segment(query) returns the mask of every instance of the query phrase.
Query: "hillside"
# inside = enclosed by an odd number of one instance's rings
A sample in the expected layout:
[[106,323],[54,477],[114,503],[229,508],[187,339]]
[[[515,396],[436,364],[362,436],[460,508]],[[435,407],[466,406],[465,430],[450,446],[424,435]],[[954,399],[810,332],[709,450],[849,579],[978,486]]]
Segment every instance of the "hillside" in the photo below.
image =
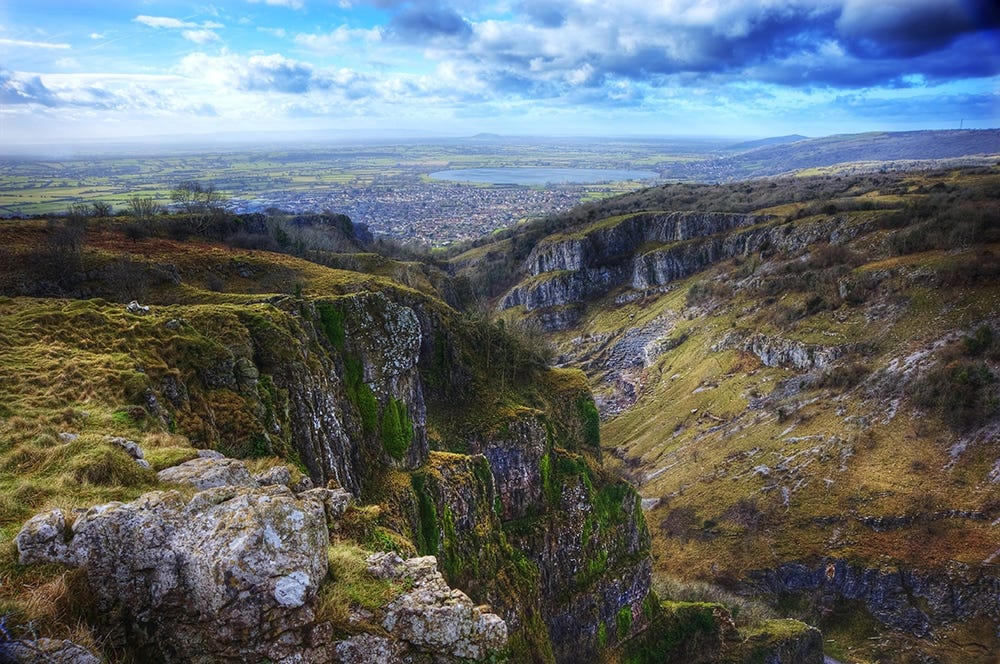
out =
[[1000,169],[994,168],[764,180],[724,185],[667,185],[587,206],[456,257],[455,268],[472,280],[487,273],[506,320],[546,330],[561,364],[586,371],[602,415],[602,443],[609,463],[638,486],[651,530],[655,577],[668,589],[679,582],[708,582],[745,596],[769,599],[774,609],[822,627],[829,652],[844,662],[994,662],[997,641],[1000,521],[1000,392]]
[[[88,219],[76,217],[4,223],[0,230],[0,582],[0,659],[29,662],[48,652],[82,661],[146,661],[419,662],[715,661],[737,664],[774,656],[781,662],[821,660],[819,632],[801,624],[759,616],[734,619],[722,604],[661,602],[651,587],[650,539],[635,489],[603,468],[596,407],[582,371],[548,368],[528,337],[491,320],[456,311],[437,296],[452,290],[435,267],[358,251],[361,239],[340,220],[319,219],[305,235],[290,236],[293,226],[260,227],[261,218],[183,215]],[[282,240],[312,259],[243,247]]]
[[[782,137],[756,145],[749,143],[731,149],[746,148],[734,154],[716,157],[667,173],[664,177],[676,177],[693,181],[721,182],[827,169],[837,172],[874,172],[931,166],[943,160],[959,159],[969,162],[974,156],[995,158],[1000,152],[1000,130],[931,130],[907,132],[875,132],[839,135],[810,139],[803,137]],[[782,140],[800,138],[805,140]]]

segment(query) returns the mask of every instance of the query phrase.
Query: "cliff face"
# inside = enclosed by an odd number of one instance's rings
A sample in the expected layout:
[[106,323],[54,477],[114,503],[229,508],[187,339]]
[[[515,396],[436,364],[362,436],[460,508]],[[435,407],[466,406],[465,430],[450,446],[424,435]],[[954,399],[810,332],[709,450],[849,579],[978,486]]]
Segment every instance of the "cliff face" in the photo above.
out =
[[755,241],[750,234],[743,245],[712,237],[737,228],[749,227],[768,221],[769,217],[741,214],[677,212],[673,213],[642,213],[613,219],[583,230],[577,235],[546,238],[533,249],[525,263],[528,280],[507,293],[501,301],[501,308],[524,307],[529,311],[579,302],[623,285],[638,289],[659,286],[694,272],[725,255],[745,252]]
[[578,317],[559,315],[561,308],[577,306],[619,288],[649,293],[703,270],[723,260],[763,251],[797,251],[813,243],[824,240],[844,242],[861,232],[863,227],[844,227],[831,219],[791,232],[791,227],[770,215],[723,213],[676,212],[672,213],[639,213],[624,217],[617,217],[584,227],[572,235],[555,235],[538,242],[523,265],[527,276],[500,299],[499,309],[522,307],[551,332],[570,328]]
[[[509,325],[534,321],[549,331],[561,365],[581,367],[591,381],[603,419],[601,431],[610,466],[632,481],[644,498],[657,574],[737,588],[823,627],[835,653],[888,662],[906,649],[929,661],[988,662],[998,647],[999,614],[995,611],[1000,462],[994,443],[1000,431],[1000,326],[997,309],[997,169],[786,179],[721,187],[665,187],[591,205],[584,211],[513,234],[504,241],[525,257],[518,280],[497,303]],[[675,214],[688,225],[680,231],[655,209],[670,203],[704,209],[757,210],[749,215]]]
[[[541,608],[557,661],[570,661],[574,658],[594,659],[603,648],[611,647],[645,627],[644,602],[655,602],[650,595],[649,537],[635,491],[625,483],[608,477],[584,453],[572,452],[555,445],[544,418],[533,414],[521,418],[497,435],[474,441],[473,448],[481,451],[494,468],[506,470],[498,475],[499,505],[505,537],[538,569]],[[614,632],[617,616],[628,614],[631,625],[620,633]],[[602,632],[611,636],[597,637]]]
[[[446,582],[467,592],[475,603],[489,603],[506,624],[512,661],[567,661],[582,654],[592,660],[645,627],[642,612],[650,587],[649,539],[634,490],[601,470],[595,411],[582,373],[545,369],[491,325],[470,325],[441,303],[408,291],[392,293],[364,291],[314,300],[282,297],[251,305],[152,307],[123,321],[147,341],[132,359],[140,368],[128,393],[155,422],[235,457],[285,456],[321,488],[332,482],[381,512],[376,525],[364,527],[365,545],[435,556]],[[308,650],[308,661],[328,661],[331,652],[362,645],[338,645],[315,618],[329,540],[322,503],[278,485],[264,491],[236,461],[204,458],[162,471],[160,481],[187,482],[209,492],[188,504],[177,494],[151,494],[134,504],[95,507],[92,516],[71,526],[52,514],[26,528],[25,541],[45,539],[24,562],[55,559],[86,567],[101,611],[120,636],[119,647],[155,658],[187,660],[192,648],[225,658],[266,657],[279,660]],[[230,520],[259,515],[239,540],[282,568],[270,573],[262,560],[252,565],[266,577],[233,587],[220,552],[228,551],[225,536],[240,530]],[[272,509],[286,510],[274,519],[306,524],[313,536],[302,538],[295,561],[286,561],[267,547],[289,538],[270,525]],[[86,338],[116,305],[96,303],[74,330]],[[404,646],[384,645],[388,652],[402,653],[420,640],[413,635]],[[609,628],[624,613],[633,616],[623,630]],[[132,533],[136,546],[115,540],[115,533]],[[216,541],[195,541],[204,531],[218,534]],[[444,436],[441,422],[459,422]],[[265,635],[284,634],[279,645]],[[280,604],[294,594],[294,607]],[[131,603],[138,613],[118,609]],[[42,553],[51,543],[59,552]]]

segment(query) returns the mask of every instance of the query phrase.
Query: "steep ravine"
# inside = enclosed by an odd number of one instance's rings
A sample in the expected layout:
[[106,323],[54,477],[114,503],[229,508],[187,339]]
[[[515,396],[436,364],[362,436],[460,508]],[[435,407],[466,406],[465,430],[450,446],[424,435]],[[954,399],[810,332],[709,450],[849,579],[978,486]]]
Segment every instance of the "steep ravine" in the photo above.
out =
[[[215,487],[185,503],[185,494],[153,493],[129,504],[93,506],[93,524],[44,513],[24,531],[22,560],[57,560],[83,566],[100,599],[99,622],[115,634],[114,646],[152,661],[198,661],[198,651],[222,661],[265,656],[279,661],[364,662],[364,634],[383,639],[360,623],[345,635],[315,616],[328,583],[326,561],[313,550],[350,536],[370,550],[392,547],[408,555],[433,555],[445,581],[504,620],[508,645],[491,655],[514,662],[611,661],[624,645],[656,631],[661,609],[650,590],[649,536],[634,488],[602,470],[596,432],[597,414],[582,372],[544,368],[490,323],[466,323],[445,305],[407,290],[355,293],[313,300],[285,296],[245,305],[157,305],[121,320],[142,343],[130,359],[136,369],[125,397],[141,403],[150,423],[187,436],[195,445],[245,457],[282,456],[305,473],[312,486],[344,488],[358,505],[320,519],[331,491],[284,479],[254,479],[223,464],[197,487]],[[224,537],[246,528],[240,542],[262,541],[274,549],[272,582],[248,576],[230,591],[217,555],[228,548]],[[50,317],[48,324],[73,318],[72,335],[80,340],[100,338],[96,326],[117,324],[119,306],[95,300]],[[394,632],[396,640],[378,641],[393,657],[431,656],[436,642]],[[279,555],[294,537],[270,523],[272,512],[279,520],[307,518],[312,545]],[[205,519],[218,537],[153,553],[190,527]],[[738,658],[739,636],[726,632],[712,652]],[[437,612],[434,597],[451,592],[432,579],[419,611]],[[424,584],[421,562],[398,583]],[[440,651],[441,662],[465,651],[464,641]],[[132,597],[147,575],[152,591]],[[114,538],[135,532],[136,547]],[[497,647],[491,635],[476,658]],[[688,627],[695,634],[712,626],[698,622]],[[381,620],[397,625],[390,606]],[[180,576],[171,572],[170,560],[180,561]],[[242,553],[227,553],[238,568]],[[219,605],[227,610],[208,620]]]
[[[986,662],[1000,645],[996,545],[1000,520],[996,448],[999,359],[994,220],[973,210],[995,210],[996,169],[980,171],[888,176],[883,191],[766,209],[755,215],[643,212],[583,222],[537,240],[497,307],[510,325],[531,321],[549,331],[562,366],[582,368],[593,386],[612,467],[638,485],[651,527],[655,573],[718,585],[770,600],[784,613],[829,626],[831,648],[848,662],[847,648],[866,661]],[[948,233],[962,219],[967,233],[927,237],[930,232]],[[844,193],[858,184],[843,177]],[[676,232],[681,219],[693,232]]]

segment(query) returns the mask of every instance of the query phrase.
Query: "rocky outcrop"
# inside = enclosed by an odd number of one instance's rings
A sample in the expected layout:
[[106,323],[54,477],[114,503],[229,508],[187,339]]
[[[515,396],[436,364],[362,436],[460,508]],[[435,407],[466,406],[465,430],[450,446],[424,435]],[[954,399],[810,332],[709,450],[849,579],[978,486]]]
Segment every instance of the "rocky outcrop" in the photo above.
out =
[[[527,414],[494,435],[475,441],[472,447],[487,457],[495,475],[501,515],[508,541],[537,567],[542,613],[557,661],[595,658],[600,648],[611,646],[644,628],[643,606],[648,597],[651,580],[651,564],[648,556],[649,539],[636,492],[624,482],[616,481],[592,469],[585,456],[554,448],[543,416]],[[611,628],[625,612],[630,616],[628,627],[619,635]]]
[[898,568],[872,568],[838,559],[828,559],[813,564],[789,563],[774,569],[748,573],[744,587],[747,592],[777,594],[810,592],[822,604],[831,604],[840,600],[860,600],[870,613],[886,626],[922,637],[930,636],[937,629],[981,617],[986,618],[995,624],[1000,623],[1000,578],[983,569],[955,562],[936,572]]
[[[638,291],[657,289],[702,270],[719,261],[756,252],[775,251],[797,251],[817,241],[845,242],[858,233],[859,226],[843,227],[836,218],[813,222],[801,228],[795,228],[767,215],[723,213],[675,212],[671,213],[642,213],[597,222],[572,234],[554,235],[539,242],[524,264],[528,277],[503,295],[499,309],[522,307],[531,312],[581,303],[622,287]],[[549,330],[564,329],[574,322],[536,316]]]
[[[141,653],[149,649],[168,659],[186,661],[257,659],[282,660],[300,648],[314,616],[309,606],[326,574],[327,523],[322,502],[295,497],[287,487],[254,488],[219,487],[196,493],[189,501],[173,490],[148,493],[132,503],[111,503],[90,508],[68,528],[59,509],[33,517],[16,537],[21,562],[58,561],[85,567],[95,606],[114,628],[120,642]],[[285,634],[281,640],[261,639],[260,634]]]
[[[394,301],[382,292],[361,292],[307,303],[286,296],[232,311],[195,311],[181,322],[171,318],[172,334],[182,334],[184,342],[180,349],[168,347],[158,351],[169,362],[165,368],[143,368],[148,386],[142,398],[148,411],[202,447],[219,449],[231,457],[278,455],[301,460],[315,486],[325,486],[331,479],[355,495],[362,496],[365,479],[374,467],[417,468],[427,457],[426,414],[419,362],[423,339],[422,324],[412,306]],[[245,484],[245,479],[224,481],[230,484]]]
[[0,641],[0,662],[11,664],[100,664],[101,659],[83,647],[70,641],[46,638],[39,638],[31,640]]
[[826,346],[766,335],[758,332],[734,331],[727,334],[711,349],[715,352],[727,349],[736,349],[752,353],[757,356],[764,365],[771,367],[790,366],[800,370],[825,370],[850,349],[842,346]]
[[503,649],[507,642],[507,628],[503,620],[497,615],[475,606],[466,594],[460,590],[450,588],[438,570],[436,558],[432,556],[404,560],[394,553],[377,553],[368,558],[369,572],[377,578],[405,580],[412,583],[412,589],[394,599],[386,608],[382,625],[389,634],[423,651],[479,661]]
[[596,224],[576,236],[554,236],[539,243],[526,260],[525,266],[530,278],[507,293],[499,305],[503,309],[522,306],[529,311],[581,302],[623,285],[638,289],[660,286],[704,268],[719,258],[753,250],[754,242],[732,243],[719,234],[765,222],[770,218],[756,215],[720,213],[675,212],[671,213],[643,213]]
[[[359,634],[337,641],[333,628],[316,613],[316,596],[321,583],[337,583],[327,578],[328,525],[343,514],[344,491],[317,488],[295,496],[285,485],[271,485],[264,488],[218,487],[197,493],[188,501],[175,491],[148,493],[132,503],[112,503],[91,508],[68,527],[61,511],[55,510],[32,517],[16,537],[21,563],[58,562],[84,567],[97,612],[104,618],[117,644],[144,661],[215,662],[263,661],[317,663],[384,661],[388,663],[481,661],[505,649],[508,629],[503,620],[447,585],[433,556],[406,560],[393,553],[376,553],[367,560],[372,578],[399,581],[401,592],[386,605],[380,623],[385,632]],[[27,656],[50,642],[12,645],[14,661],[34,661]],[[78,658],[45,660],[75,662],[97,661]],[[377,652],[385,652],[384,659],[370,659]]]
[[244,463],[236,459],[222,458],[199,457],[172,467],[167,468],[157,473],[159,481],[190,485],[199,490],[203,490],[215,487],[228,486],[255,487],[259,484],[252,476]]

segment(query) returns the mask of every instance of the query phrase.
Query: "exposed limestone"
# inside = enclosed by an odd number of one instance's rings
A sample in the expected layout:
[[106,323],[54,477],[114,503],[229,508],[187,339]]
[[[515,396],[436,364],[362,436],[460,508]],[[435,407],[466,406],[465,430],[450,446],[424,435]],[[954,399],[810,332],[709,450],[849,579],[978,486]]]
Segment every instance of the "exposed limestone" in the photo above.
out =
[[0,642],[0,662],[11,664],[100,664],[101,659],[83,647],[70,641],[45,638],[39,638],[34,640],[18,640],[7,642]]
[[253,476],[253,478],[260,486],[277,485],[290,486],[292,482],[291,477],[291,473],[287,466],[279,465],[268,469],[262,473]]
[[255,487],[259,485],[251,475],[245,464],[236,459],[200,457],[160,471],[157,474],[160,481],[187,484],[201,490],[217,487],[231,486],[236,487]]
[[150,306],[141,305],[137,300],[133,300],[126,305],[126,310],[130,313],[136,315],[148,315],[150,312]]
[[[295,497],[285,486],[262,489],[227,487],[204,490],[187,501],[176,491],[147,493],[132,503],[111,503],[90,508],[68,529],[61,515],[53,512],[34,517],[16,537],[22,561],[53,561],[85,566],[96,609],[132,648],[151,647],[185,661],[281,658],[299,649],[313,616],[309,603],[326,574],[327,522],[321,500]],[[272,641],[261,634],[285,634],[287,638]],[[52,544],[62,540],[64,549]]]
[[732,331],[711,348],[715,352],[731,348],[735,348],[752,353],[758,357],[764,365],[772,367],[783,366],[791,366],[801,370],[827,369],[847,351],[842,346],[825,346],[743,331]]
[[821,603],[831,603],[839,599],[861,600],[872,615],[890,628],[902,630],[921,637],[932,635],[935,630],[983,616],[995,623],[1000,622],[1000,579],[983,570],[960,563],[951,563],[941,572],[921,572],[903,569],[880,569],[861,566],[837,559],[827,559],[816,564],[788,563],[774,569],[750,573],[745,586],[749,591],[773,594],[808,592]]
[[437,569],[437,560],[432,556],[404,560],[394,553],[377,553],[369,558],[369,571],[376,577],[410,580],[413,585],[412,590],[394,599],[387,608],[382,625],[393,636],[414,645],[420,650],[479,661],[505,648],[507,640],[507,626],[499,616],[474,605],[471,599],[460,590],[451,589]]
[[318,501],[324,506],[325,513],[328,521],[332,522],[338,519],[343,515],[353,498],[350,493],[342,489],[316,488],[312,488],[298,493],[299,498]]
[[77,552],[68,545],[66,539],[67,528],[63,512],[59,508],[33,516],[25,524],[15,538],[19,553],[19,562],[23,565],[44,562],[55,562],[74,565],[79,564]]
[[[718,259],[748,252],[766,241],[765,234],[746,234],[742,243],[716,235],[726,231],[767,222],[771,217],[754,215],[721,213],[674,212],[670,213],[644,213],[629,216],[612,225],[600,225],[584,231],[584,236],[555,236],[538,244],[526,260],[525,266],[531,278],[510,291],[501,302],[500,309],[522,306],[528,311],[568,305],[590,299],[623,284],[641,290],[661,286],[699,270]],[[645,250],[650,244],[661,245],[663,249]]]

